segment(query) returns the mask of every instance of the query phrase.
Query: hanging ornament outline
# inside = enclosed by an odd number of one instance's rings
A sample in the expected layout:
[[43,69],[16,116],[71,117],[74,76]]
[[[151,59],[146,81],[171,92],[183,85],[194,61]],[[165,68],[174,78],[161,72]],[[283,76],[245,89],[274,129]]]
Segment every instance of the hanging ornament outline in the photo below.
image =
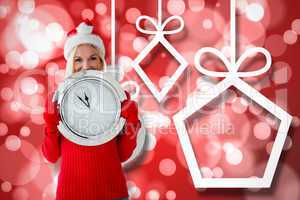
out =
[[[161,102],[186,68],[188,67],[188,63],[185,59],[169,42],[163,35],[168,35],[175,34],[181,31],[184,27],[184,20],[179,16],[171,16],[167,18],[163,23],[162,20],[162,0],[158,0],[158,18],[157,23],[154,18],[148,16],[142,15],[137,18],[136,23],[136,29],[143,33],[150,35],[154,35],[154,37],[139,54],[132,62],[132,66],[148,88],[158,102]],[[151,51],[155,46],[160,43],[169,51],[169,52],[179,63],[178,67],[174,73],[164,84],[160,91],[157,88],[144,71],[139,64]],[[157,30],[147,30],[142,28],[141,23],[142,20],[146,20],[152,24]],[[167,24],[175,20],[179,20],[179,27],[172,30],[165,30]]]
[[[200,99],[197,103],[193,105],[189,104],[173,116],[173,120],[178,134],[180,143],[184,153],[192,178],[195,188],[269,188],[271,185],[285,141],[292,120],[292,116],[280,107],[271,101],[247,83],[240,78],[245,77],[258,76],[268,71],[272,62],[270,53],[265,48],[257,47],[253,47],[242,54],[238,60],[236,60],[236,0],[230,0],[230,34],[231,44],[230,49],[231,53],[230,62],[226,57],[226,56],[217,49],[209,47],[205,47],[198,50],[194,58],[195,66],[199,72],[205,75],[215,77],[224,77],[224,79],[215,86],[213,90],[217,92],[209,98]],[[241,178],[204,178],[201,173],[188,134],[184,121],[194,113],[198,111],[207,104],[229,88],[229,87],[233,86],[253,100],[280,120],[280,123],[269,159],[266,166],[264,174],[262,178],[257,177]],[[224,63],[228,70],[228,72],[211,71],[206,69],[201,65],[200,58],[204,53],[210,53],[215,55]],[[265,56],[266,60],[266,65],[260,68],[260,69],[248,72],[239,72],[238,69],[245,60],[255,53],[259,53]]]

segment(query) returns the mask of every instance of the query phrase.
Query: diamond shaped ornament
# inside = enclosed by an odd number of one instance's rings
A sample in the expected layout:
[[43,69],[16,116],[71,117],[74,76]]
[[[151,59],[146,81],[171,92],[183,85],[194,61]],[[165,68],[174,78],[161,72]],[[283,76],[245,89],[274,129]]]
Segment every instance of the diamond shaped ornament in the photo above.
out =
[[[188,65],[187,61],[184,58],[162,35],[156,35],[153,39],[140,53],[135,59],[132,63],[133,67],[137,73],[157,100],[159,102],[164,99],[164,98]],[[143,62],[142,61],[151,51],[158,43],[161,43],[168,51],[178,62],[180,65],[169,79],[170,80],[166,81],[160,91],[158,89],[141,67],[139,63]]]

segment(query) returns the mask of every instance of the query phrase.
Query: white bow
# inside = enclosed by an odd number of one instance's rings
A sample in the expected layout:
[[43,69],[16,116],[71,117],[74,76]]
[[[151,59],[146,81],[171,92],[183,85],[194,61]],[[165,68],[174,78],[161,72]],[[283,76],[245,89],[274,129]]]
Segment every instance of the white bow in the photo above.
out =
[[[179,16],[171,16],[168,18],[162,23],[159,22],[157,23],[154,18],[147,16],[142,15],[144,16],[139,16],[136,22],[136,26],[139,31],[145,34],[163,35],[168,34],[174,34],[179,32],[183,29],[184,25],[184,23],[183,19]],[[180,26],[172,30],[164,30],[167,24],[171,22],[173,20],[178,20],[180,24]],[[141,27],[141,22],[142,20],[146,20],[150,22],[156,29],[157,30],[147,30]]]
[[[230,62],[223,53],[218,50],[219,49],[209,47],[205,47],[200,49],[199,49],[195,55],[195,60],[194,58],[196,68],[202,73],[209,76],[216,77],[248,77],[257,76],[262,74],[269,70],[271,66],[271,56],[269,52],[264,48],[258,47],[256,47],[249,49],[243,53],[241,57],[236,61],[238,62]],[[243,62],[248,58],[254,54],[257,54],[255,53],[260,53],[264,55],[266,59],[266,65],[257,70],[246,72],[239,72],[238,70]],[[210,53],[213,54],[223,61],[224,64],[228,70],[228,72],[223,72],[207,70],[206,68],[201,65],[201,56],[206,53]]]

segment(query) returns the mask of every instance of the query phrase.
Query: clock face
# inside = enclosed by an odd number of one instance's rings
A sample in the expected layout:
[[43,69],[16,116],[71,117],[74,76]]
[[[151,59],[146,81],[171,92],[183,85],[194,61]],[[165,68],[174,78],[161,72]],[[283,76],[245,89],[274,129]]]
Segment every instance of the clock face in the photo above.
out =
[[88,78],[77,81],[66,91],[62,103],[62,109],[61,111],[62,119],[68,128],[75,134],[83,138],[87,138],[103,134],[114,126],[119,117],[120,113],[120,102],[112,86],[109,82],[99,79]]

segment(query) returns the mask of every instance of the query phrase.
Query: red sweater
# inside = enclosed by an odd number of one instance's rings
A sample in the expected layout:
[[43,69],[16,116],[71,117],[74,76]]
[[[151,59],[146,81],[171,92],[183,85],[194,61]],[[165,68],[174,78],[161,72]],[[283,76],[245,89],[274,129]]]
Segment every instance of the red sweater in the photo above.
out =
[[121,164],[121,162],[127,160],[132,153],[136,145],[136,134],[140,126],[140,120],[130,126],[135,128],[127,128],[129,124],[125,122],[124,133],[104,144],[96,146],[83,146],[75,144],[67,139],[57,131],[50,130],[46,125],[45,130],[45,138],[42,147],[43,153],[47,160],[54,163],[61,156],[61,162],[56,195],[56,200],[108,200],[128,197],[128,191],[125,178]]

